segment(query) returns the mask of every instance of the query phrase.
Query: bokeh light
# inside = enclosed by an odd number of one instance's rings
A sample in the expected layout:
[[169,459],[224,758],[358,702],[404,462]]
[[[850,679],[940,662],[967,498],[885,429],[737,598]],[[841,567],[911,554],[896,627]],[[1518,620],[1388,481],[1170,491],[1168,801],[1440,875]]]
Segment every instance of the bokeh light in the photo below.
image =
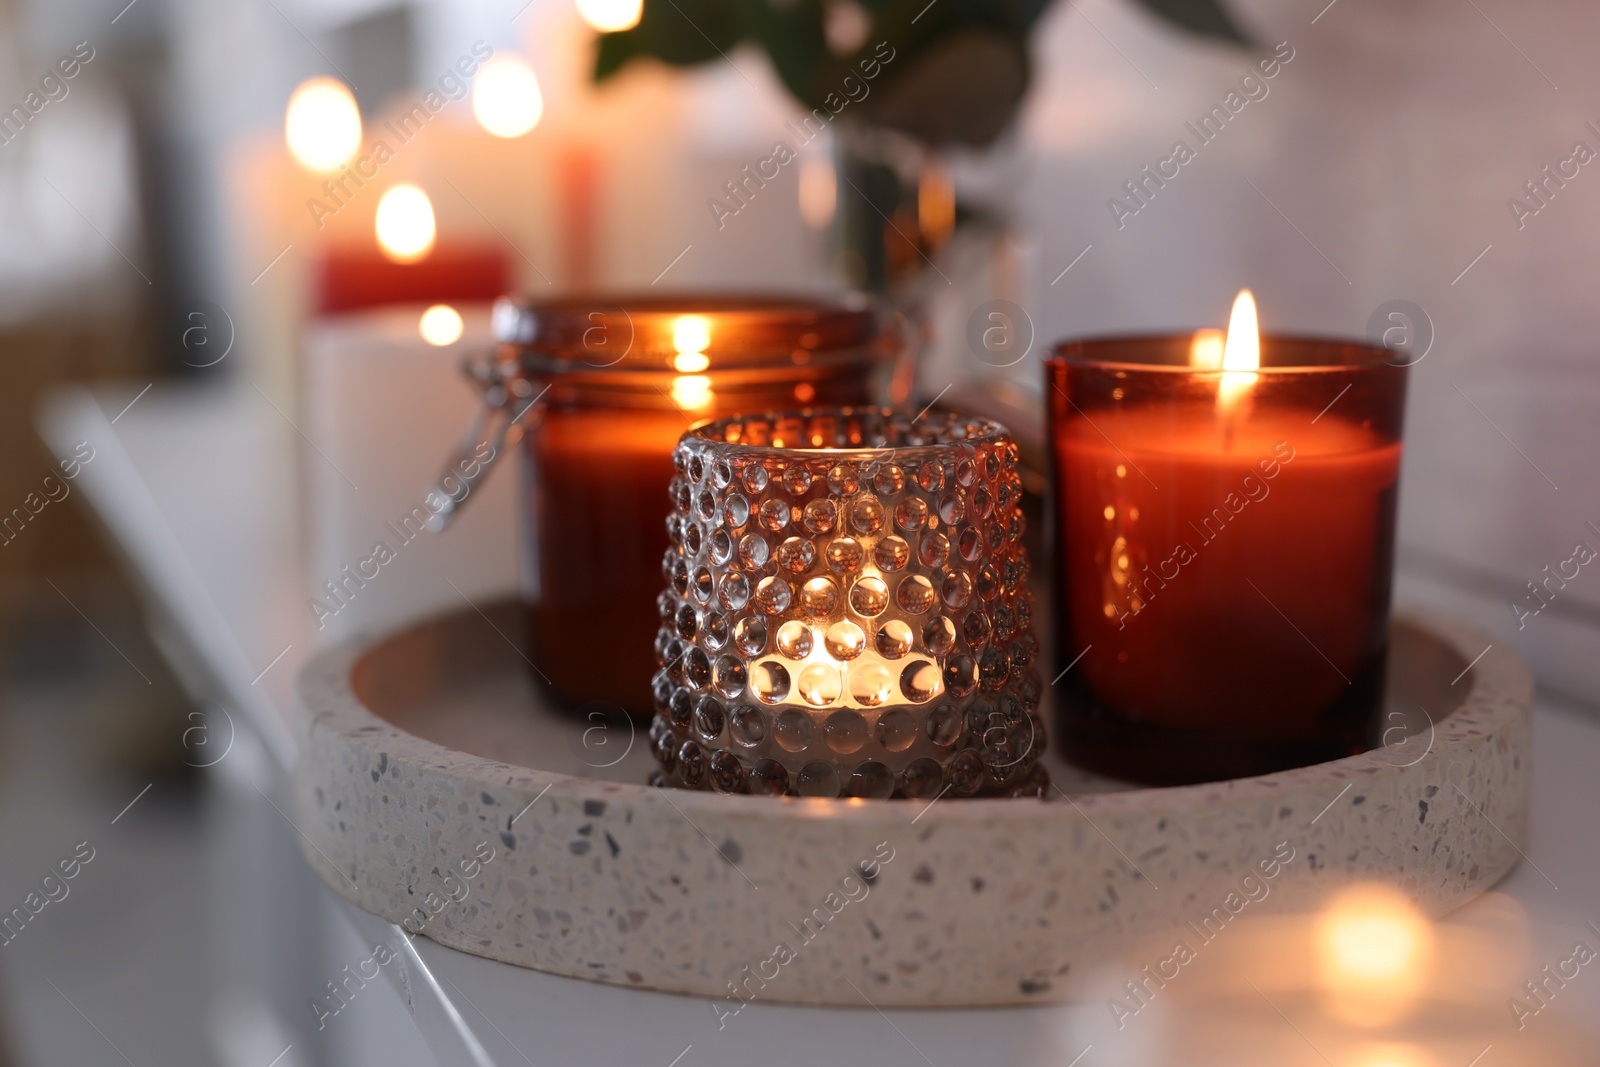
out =
[[432,251],[436,236],[436,223],[430,199],[419,186],[402,182],[386,190],[378,203],[375,226],[377,243],[386,257],[398,263],[412,263],[424,258]]
[[290,153],[299,164],[309,170],[320,173],[335,172],[353,159],[359,149],[362,132],[360,113],[353,95],[341,81],[325,77],[315,77],[302,83],[290,97],[285,116],[285,137]]
[[710,378],[702,375],[692,375],[686,374],[675,377],[671,389],[672,399],[679,408],[686,411],[697,411],[709,408],[714,400]]
[[1192,338],[1189,363],[1193,368],[1208,370],[1222,370],[1223,358],[1226,334],[1223,330],[1212,328],[1203,328],[1196,331]]
[[676,371],[687,373],[698,373],[709,368],[709,358],[702,352],[679,352],[674,356],[673,366]]
[[463,336],[464,326],[462,317],[455,308],[447,304],[436,304],[426,309],[422,314],[419,321],[419,333],[427,343],[437,346],[446,346],[454,343]]
[[682,315],[675,319],[673,325],[673,347],[677,353],[701,353],[710,345],[711,325],[707,317],[699,315]]
[[642,13],[642,0],[576,0],[576,7],[581,17],[592,27],[601,32],[615,32],[630,29],[639,23]]
[[475,79],[472,94],[472,110],[477,122],[490,134],[503,138],[515,138],[528,133],[540,122],[544,108],[542,94],[535,72],[526,59],[513,53],[500,53],[493,56],[482,65]]
[[1330,1013],[1346,1022],[1368,1027],[1384,1026],[1408,1014],[1431,974],[1434,938],[1431,924],[1408,898],[1389,886],[1357,885],[1338,894],[1317,919],[1314,936],[1317,979]]

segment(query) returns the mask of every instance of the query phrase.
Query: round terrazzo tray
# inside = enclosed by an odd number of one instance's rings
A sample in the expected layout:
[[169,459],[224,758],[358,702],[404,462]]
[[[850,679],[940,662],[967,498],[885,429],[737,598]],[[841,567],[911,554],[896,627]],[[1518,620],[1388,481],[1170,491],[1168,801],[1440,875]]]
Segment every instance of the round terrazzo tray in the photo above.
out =
[[1276,858],[1270,895],[1251,911],[1300,911],[1352,880],[1380,877],[1402,887],[1429,913],[1442,914],[1492,885],[1515,866],[1526,837],[1532,680],[1519,660],[1470,630],[1437,620],[1396,620],[1391,653],[1389,746],[1356,757],[1263,777],[1196,786],[1140,790],[1092,778],[1057,762],[1050,800],[858,801],[731,796],[646,787],[650,761],[644,730],[598,716],[587,722],[540,706],[519,649],[519,613],[506,604],[483,614],[470,610],[329,650],[307,667],[298,684],[304,742],[294,785],[306,859],[331,887],[361,907],[463,951],[558,974],[720,999],[734,983],[765,1001],[892,1006],[967,1006],[1027,1003],[1065,996],[1072,976],[1146,937],[1204,915]]

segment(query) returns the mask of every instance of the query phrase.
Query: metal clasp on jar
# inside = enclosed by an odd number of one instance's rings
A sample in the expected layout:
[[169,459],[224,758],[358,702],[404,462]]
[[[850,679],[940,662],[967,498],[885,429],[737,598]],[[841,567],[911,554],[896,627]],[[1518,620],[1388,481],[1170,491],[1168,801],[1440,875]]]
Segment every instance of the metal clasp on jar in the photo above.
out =
[[503,297],[494,302],[492,328],[497,345],[493,350],[472,355],[462,362],[463,373],[482,389],[482,401],[445,469],[426,496],[433,514],[426,527],[437,533],[448,527],[476,485],[484,479],[508,446],[515,445],[538,415],[536,406],[552,384],[529,377],[520,358],[518,346],[531,341],[535,324],[527,304]]

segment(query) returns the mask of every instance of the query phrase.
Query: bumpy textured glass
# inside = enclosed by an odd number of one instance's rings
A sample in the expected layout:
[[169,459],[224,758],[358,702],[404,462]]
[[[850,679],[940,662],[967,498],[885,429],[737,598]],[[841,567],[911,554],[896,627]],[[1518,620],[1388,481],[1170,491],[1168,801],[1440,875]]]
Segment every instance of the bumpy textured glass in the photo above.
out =
[[1046,749],[1038,672],[1016,446],[1003,427],[983,419],[930,413],[915,419],[884,410],[843,408],[769,413],[710,422],[686,432],[675,451],[660,616],[651,739],[662,782],[729,793],[870,798],[1042,794],[1049,781],[1038,759]]

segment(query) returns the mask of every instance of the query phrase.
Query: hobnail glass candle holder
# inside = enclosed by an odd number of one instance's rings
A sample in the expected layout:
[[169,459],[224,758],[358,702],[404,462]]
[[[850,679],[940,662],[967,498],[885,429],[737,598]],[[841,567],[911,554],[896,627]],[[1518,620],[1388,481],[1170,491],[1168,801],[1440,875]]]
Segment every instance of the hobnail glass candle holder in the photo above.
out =
[[1038,759],[1046,749],[1026,553],[1016,446],[1002,425],[962,415],[930,413],[914,418],[884,409],[839,408],[765,413],[707,422],[686,432],[675,451],[664,572],[669,584],[660,597],[652,745],[663,784],[733,793],[867,798],[1042,794],[1049,781]]

